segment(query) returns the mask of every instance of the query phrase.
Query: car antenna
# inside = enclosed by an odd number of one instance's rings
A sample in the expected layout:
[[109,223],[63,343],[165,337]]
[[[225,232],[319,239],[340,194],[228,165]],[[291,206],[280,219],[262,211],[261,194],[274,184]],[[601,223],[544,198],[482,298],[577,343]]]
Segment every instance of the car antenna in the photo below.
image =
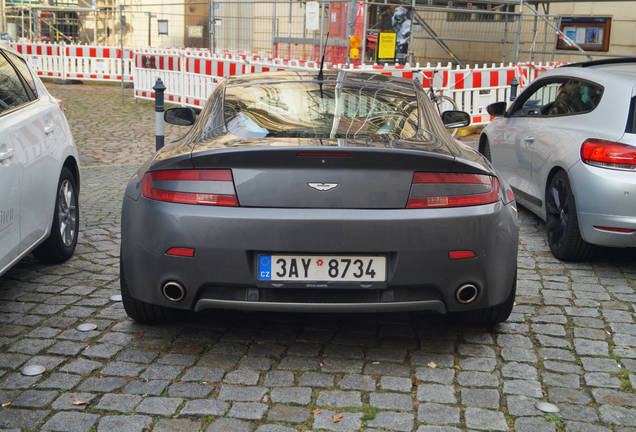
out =
[[321,81],[323,80],[323,69],[325,56],[326,48],[327,48],[329,35],[329,30],[326,35],[325,46],[324,44],[323,50],[322,57],[321,59],[319,73],[317,79]]

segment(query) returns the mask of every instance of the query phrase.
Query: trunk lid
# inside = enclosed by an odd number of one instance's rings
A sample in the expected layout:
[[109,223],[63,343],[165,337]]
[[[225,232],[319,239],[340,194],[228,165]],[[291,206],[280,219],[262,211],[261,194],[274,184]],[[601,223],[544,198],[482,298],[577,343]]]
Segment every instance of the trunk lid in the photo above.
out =
[[195,169],[231,168],[238,200],[241,207],[308,208],[386,209],[405,208],[409,195],[414,171],[453,172],[459,168],[462,172],[485,173],[478,165],[469,163],[458,163],[446,144],[435,139],[427,144],[422,141],[374,142],[359,140],[298,139],[294,138],[262,139],[230,138],[226,136],[194,145],[191,161]]

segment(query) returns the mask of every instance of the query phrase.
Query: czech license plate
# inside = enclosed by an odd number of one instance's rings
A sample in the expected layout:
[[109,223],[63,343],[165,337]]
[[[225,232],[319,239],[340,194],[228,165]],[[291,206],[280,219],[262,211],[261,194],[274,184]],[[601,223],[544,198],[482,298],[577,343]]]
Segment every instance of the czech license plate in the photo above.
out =
[[258,260],[258,279],[270,281],[333,281],[356,282],[386,282],[386,256],[352,256],[288,255],[259,255]]

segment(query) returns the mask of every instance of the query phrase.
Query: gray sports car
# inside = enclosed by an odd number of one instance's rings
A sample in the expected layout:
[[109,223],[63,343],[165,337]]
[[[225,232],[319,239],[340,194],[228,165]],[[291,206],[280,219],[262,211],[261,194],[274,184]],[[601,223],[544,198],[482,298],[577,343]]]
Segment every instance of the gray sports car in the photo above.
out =
[[234,77],[223,81],[214,91],[197,119],[189,108],[174,108],[165,112],[166,122],[192,126],[183,138],[164,147],[133,176],[126,189],[122,213],[121,288],[125,310],[135,321],[148,322],[174,319],[182,312],[217,308],[270,311],[333,312],[436,311],[488,325],[506,320],[511,311],[515,296],[518,229],[514,196],[484,157],[452,138],[446,128],[467,125],[469,114],[449,110],[440,117],[417,81],[365,73],[325,72],[323,76],[302,72],[277,72]]

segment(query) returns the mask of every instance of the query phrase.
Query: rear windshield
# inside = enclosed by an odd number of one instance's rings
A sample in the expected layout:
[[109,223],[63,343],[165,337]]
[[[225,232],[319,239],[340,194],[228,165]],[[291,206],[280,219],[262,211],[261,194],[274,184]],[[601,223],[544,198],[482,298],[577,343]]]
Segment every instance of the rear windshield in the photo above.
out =
[[418,126],[418,109],[415,91],[375,86],[363,86],[331,81],[307,81],[305,82],[292,82],[257,84],[246,86],[230,86],[226,88],[224,104],[224,119],[228,131],[236,136],[249,137],[348,138],[400,139],[410,138],[416,135]]

